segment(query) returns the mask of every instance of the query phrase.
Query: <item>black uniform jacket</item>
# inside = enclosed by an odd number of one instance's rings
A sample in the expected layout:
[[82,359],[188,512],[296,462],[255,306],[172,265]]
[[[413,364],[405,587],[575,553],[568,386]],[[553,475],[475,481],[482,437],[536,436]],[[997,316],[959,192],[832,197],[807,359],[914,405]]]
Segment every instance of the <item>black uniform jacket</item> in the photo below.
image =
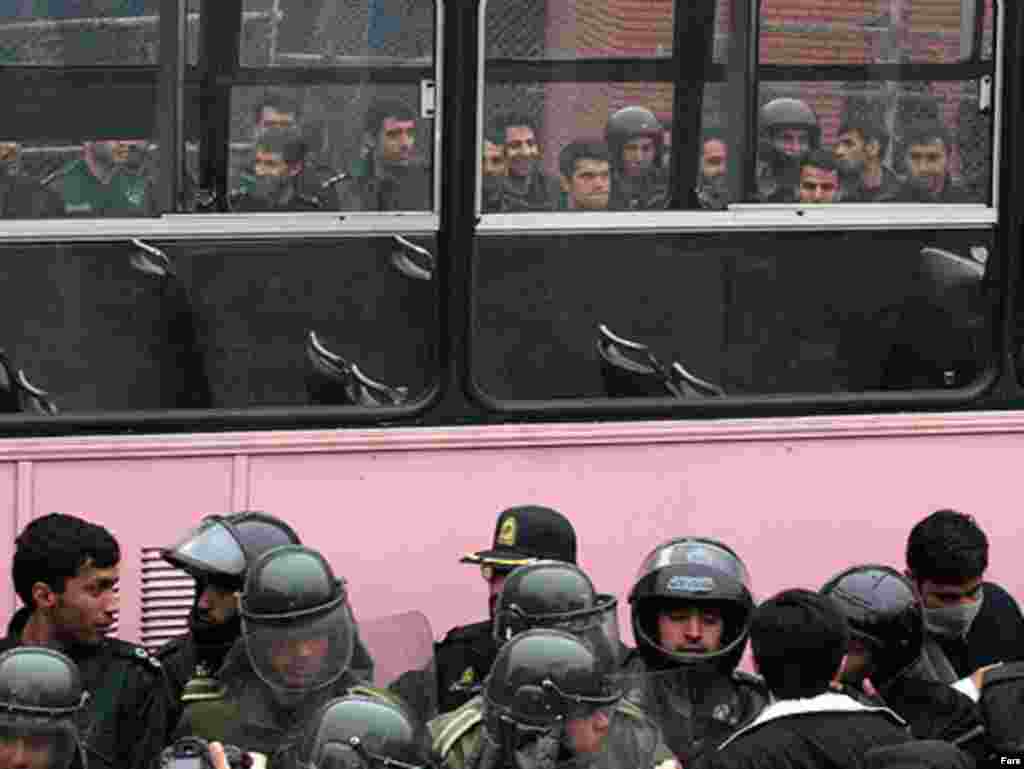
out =
[[[75,720],[87,754],[89,769],[146,769],[165,745],[169,692],[161,666],[144,648],[113,638],[108,638],[96,647],[81,646],[62,649],[80,668],[84,688],[91,694],[87,703]],[[13,617],[8,627],[8,635],[0,643],[0,652],[19,646],[21,633],[31,613],[23,607]]]
[[493,621],[487,620],[482,622],[453,628],[440,643],[435,644],[435,660],[438,683],[438,713],[445,713],[460,707],[478,694],[497,654],[498,647],[493,635]]
[[996,663],[1024,660],[1024,618],[1015,600],[1001,587],[995,583],[985,582],[983,604],[965,639],[950,640],[934,638],[957,674],[953,680],[968,676],[981,667]]
[[765,708],[754,721],[736,732],[719,746],[718,750],[706,752],[695,765],[701,769],[760,769],[767,766],[776,769],[841,769],[862,767],[865,753],[872,748],[903,743],[911,739],[905,722],[891,710],[865,706],[842,694],[830,692],[806,699],[777,701]]

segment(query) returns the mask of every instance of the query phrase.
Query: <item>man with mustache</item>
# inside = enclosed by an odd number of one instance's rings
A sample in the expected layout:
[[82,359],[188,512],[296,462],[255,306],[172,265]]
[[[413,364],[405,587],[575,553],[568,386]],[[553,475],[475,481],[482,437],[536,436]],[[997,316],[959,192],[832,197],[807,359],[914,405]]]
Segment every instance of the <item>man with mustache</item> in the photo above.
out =
[[339,184],[339,205],[342,210],[368,211],[429,210],[431,203],[431,174],[417,159],[417,126],[416,113],[400,101],[379,101],[372,104],[365,117],[362,153],[350,176]]
[[760,678],[736,670],[747,642],[754,604],[746,568],[735,552],[717,540],[683,536],[656,547],[644,560],[629,595],[633,630],[637,645],[624,666],[631,680],[625,697],[645,711],[660,726],[666,744],[685,766],[755,718],[768,701],[768,692]]
[[0,642],[0,652],[23,646],[42,646],[60,650],[79,667],[83,687],[92,694],[74,718],[90,766],[94,769],[146,769],[164,746],[169,693],[160,664],[142,648],[109,636],[117,615],[120,554],[119,545],[107,529],[70,515],[55,513],[33,520],[17,538],[13,569],[14,588],[24,604],[10,621],[7,637]]
[[462,562],[477,565],[488,587],[489,618],[484,621],[452,629],[434,649],[437,669],[439,712],[444,713],[459,707],[478,694],[498,651],[493,632],[493,622],[496,603],[506,577],[515,567],[544,559],[576,563],[577,548],[575,531],[566,517],[551,508],[533,505],[508,508],[500,514],[496,524],[492,548],[463,556]]
[[506,174],[500,181],[499,194],[485,199],[486,211],[507,212],[554,211],[559,201],[559,182],[541,171],[542,150],[535,121],[523,114],[510,113],[501,115],[494,120],[490,134],[503,146]]
[[43,186],[59,195],[63,202],[63,215],[97,217],[143,217],[156,215],[155,200],[151,184],[140,171],[139,163],[132,161],[139,150],[140,142],[124,140],[97,140],[83,143],[82,158],[72,162],[42,180]]
[[841,201],[846,202],[883,202],[891,199],[899,193],[902,183],[898,176],[883,162],[889,145],[889,135],[880,121],[868,118],[855,117],[846,120],[841,126],[833,152],[839,168],[841,187]]
[[952,146],[947,128],[936,120],[929,120],[914,124],[904,136],[904,154],[908,175],[903,188],[895,197],[896,202],[941,203],[957,203],[970,202],[970,194],[952,179],[950,173]]

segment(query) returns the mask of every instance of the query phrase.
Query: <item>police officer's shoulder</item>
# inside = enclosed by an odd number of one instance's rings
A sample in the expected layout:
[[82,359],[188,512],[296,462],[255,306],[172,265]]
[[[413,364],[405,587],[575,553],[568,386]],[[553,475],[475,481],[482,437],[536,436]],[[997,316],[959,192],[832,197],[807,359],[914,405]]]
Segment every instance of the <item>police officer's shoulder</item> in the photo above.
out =
[[734,682],[741,685],[758,690],[760,692],[768,692],[768,687],[764,680],[760,675],[746,671],[740,670],[733,670],[732,677]]
[[477,695],[455,710],[431,720],[428,725],[435,752],[443,759],[460,740],[473,730],[479,728],[483,721],[483,698]]
[[154,656],[161,662],[183,651],[189,639],[189,634],[184,634],[170,639],[157,649]]
[[405,705],[404,701],[396,694],[388,690],[360,684],[351,687],[347,690],[347,694],[360,696],[385,702],[390,704]]
[[648,722],[651,720],[643,709],[633,702],[623,697],[614,705],[614,711],[633,721]]
[[150,672],[158,675],[162,670],[162,665],[159,659],[143,647],[117,638],[108,639],[109,649],[113,656],[131,661]]
[[481,622],[469,625],[462,626],[458,626],[449,631],[441,642],[437,645],[439,649],[449,644],[471,644],[481,640],[490,638],[493,632],[493,626],[491,620],[486,620]]

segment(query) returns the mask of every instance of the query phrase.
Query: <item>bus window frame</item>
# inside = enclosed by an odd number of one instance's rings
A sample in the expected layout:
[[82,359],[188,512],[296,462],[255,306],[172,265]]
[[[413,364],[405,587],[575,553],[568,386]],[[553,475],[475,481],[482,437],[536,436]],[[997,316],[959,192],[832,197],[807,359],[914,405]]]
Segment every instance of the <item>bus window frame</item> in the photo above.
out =
[[[888,74],[900,75],[896,81],[968,81],[992,74],[993,94],[989,191],[991,203],[942,204],[938,203],[885,203],[820,205],[748,202],[732,203],[723,211],[684,209],[642,212],[575,212],[484,213],[482,209],[482,168],[476,171],[475,210],[480,234],[490,235],[553,232],[572,234],[611,230],[618,232],[712,232],[735,229],[781,232],[826,228],[844,231],[855,229],[991,229],[999,224],[1001,128],[1003,117],[1005,2],[993,0],[993,50],[991,60],[981,60],[980,46],[975,46],[970,58],[944,63],[803,65],[766,65],[759,62],[760,0],[747,0],[750,24],[746,34],[733,33],[736,38],[750,38],[741,46],[748,72],[739,75],[748,78],[751,91],[744,105],[748,133],[743,167],[748,188],[754,177],[757,118],[751,111],[756,105],[761,82],[808,81],[836,82],[893,80]],[[565,60],[530,60],[486,59],[486,15],[489,0],[481,0],[479,7],[477,157],[482,157],[485,92],[491,83],[578,82],[627,82],[646,79],[637,73],[648,73],[648,78],[675,85],[671,77],[649,77],[678,71],[673,54],[656,57]],[[728,82],[729,64],[713,63],[707,68],[708,82]],[[963,71],[959,76],[935,77],[950,70]],[[737,52],[736,45],[730,51],[730,63]]]

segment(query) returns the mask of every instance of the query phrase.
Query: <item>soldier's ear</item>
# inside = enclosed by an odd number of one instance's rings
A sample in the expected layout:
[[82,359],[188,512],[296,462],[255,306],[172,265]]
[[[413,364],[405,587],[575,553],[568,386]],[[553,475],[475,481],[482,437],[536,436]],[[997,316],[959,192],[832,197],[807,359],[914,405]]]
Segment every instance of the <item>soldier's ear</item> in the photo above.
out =
[[33,608],[40,608],[51,609],[55,607],[58,599],[57,593],[45,582],[38,581],[33,584],[32,588]]

